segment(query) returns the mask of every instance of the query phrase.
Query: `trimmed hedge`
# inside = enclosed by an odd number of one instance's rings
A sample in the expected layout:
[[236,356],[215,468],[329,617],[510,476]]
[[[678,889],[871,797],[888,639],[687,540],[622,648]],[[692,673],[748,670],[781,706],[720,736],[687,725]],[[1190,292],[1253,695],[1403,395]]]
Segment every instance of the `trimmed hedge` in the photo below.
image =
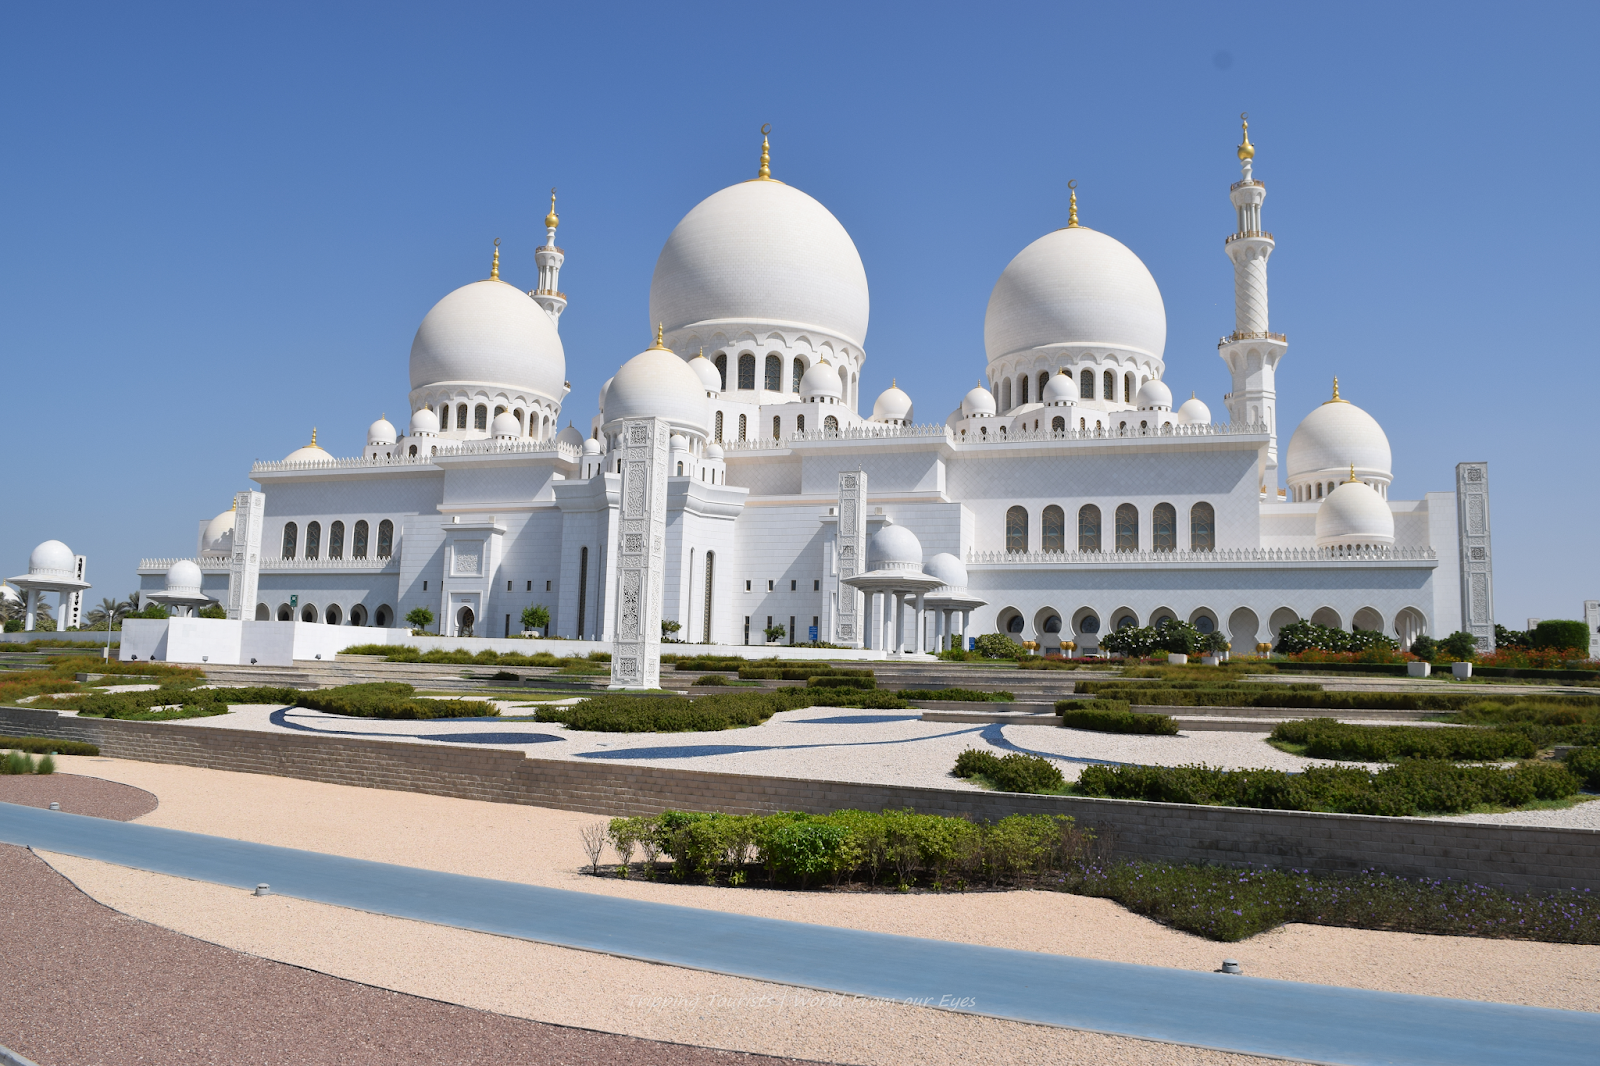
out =
[[869,669],[837,669],[825,664],[801,664],[776,665],[745,665],[738,670],[740,678],[746,680],[777,680],[809,682],[812,677],[875,678],[874,672]]
[[1058,768],[1047,759],[1021,753],[1010,753],[1004,756],[997,756],[990,751],[968,748],[958,755],[953,771],[954,776],[968,779],[977,778],[1001,791],[1032,794],[1052,794],[1065,788],[1065,781]]
[[781,693],[741,692],[706,696],[696,698],[635,696],[622,694],[600,695],[569,706],[541,707],[535,713],[535,721],[565,724],[571,730],[609,732],[670,732],[715,731],[757,725],[792,705]]
[[529,654],[488,650],[472,653],[462,650],[445,650],[439,649],[422,652],[416,646],[367,644],[350,646],[342,650],[341,654],[382,655],[390,662],[466,665],[494,665],[552,667],[556,668],[609,663],[611,658],[610,653],[592,652],[585,656],[558,657],[548,652],[538,651]]
[[1352,725],[1324,718],[1278,723],[1269,739],[1304,746],[1307,757],[1329,759],[1349,759],[1367,762],[1395,762],[1405,758],[1435,759],[1482,762],[1530,758],[1537,753],[1535,746],[1525,735],[1497,730],[1474,728],[1428,728],[1413,726]]
[[0,736],[0,750],[7,749],[37,754],[56,754],[80,756],[98,756],[101,750],[95,745],[90,743],[52,738]]
[[397,682],[375,682],[294,693],[293,703],[314,710],[354,717],[407,720],[499,716],[500,712],[491,702],[472,700],[448,700],[416,697],[414,686]]
[[1577,748],[1567,754],[1565,761],[1567,769],[1582,779],[1587,790],[1592,791],[1600,791],[1600,746],[1586,746]]
[[1064,700],[1056,702],[1056,711],[1063,727],[1110,733],[1172,736],[1179,733],[1177,720],[1165,714],[1133,713],[1125,701],[1104,699],[1088,700]]
[[898,691],[898,695],[904,700],[917,701],[1000,702],[1014,701],[1014,694],[1006,690],[988,691],[980,691],[957,688],[947,688],[938,690],[904,689]]
[[1313,766],[1296,775],[1274,770],[1222,770],[1199,764],[1174,767],[1089,765],[1081,773],[1075,790],[1082,795],[1179,803],[1389,816],[1462,813],[1480,806],[1519,807],[1538,800],[1558,800],[1574,796],[1582,785],[1577,775],[1558,763],[1526,763],[1513,768],[1462,766],[1437,760],[1407,760],[1374,773],[1355,766]]
[[1146,681],[1136,681],[1114,678],[1103,680],[1088,679],[1074,683],[1074,692],[1094,695],[1115,693],[1117,698],[1127,698],[1125,694],[1149,691],[1214,691],[1264,693],[1291,691],[1296,692],[1323,692],[1323,685],[1312,682],[1296,682],[1288,683],[1176,678],[1159,678]]
[[[1180,688],[1170,684],[1145,684],[1119,685],[1113,682],[1079,683],[1078,689],[1143,705],[1174,706],[1230,706],[1322,710],[1416,710],[1446,713],[1464,710],[1486,700],[1483,692],[1374,692],[1370,693],[1310,691],[1278,685]],[[1597,697],[1508,696],[1492,698],[1499,702],[1509,704],[1530,699],[1577,701],[1574,706],[1600,703]]]
[[106,693],[90,689],[37,702],[38,707],[68,707],[76,710],[80,716],[121,720],[160,721],[226,714],[231,705],[256,704],[294,704],[301,693],[297,689],[266,686],[230,688],[204,688],[165,685],[156,689],[136,692]]
[[853,688],[867,690],[876,689],[876,678],[870,674],[863,676],[858,674],[841,672],[810,676],[805,680],[809,688]]

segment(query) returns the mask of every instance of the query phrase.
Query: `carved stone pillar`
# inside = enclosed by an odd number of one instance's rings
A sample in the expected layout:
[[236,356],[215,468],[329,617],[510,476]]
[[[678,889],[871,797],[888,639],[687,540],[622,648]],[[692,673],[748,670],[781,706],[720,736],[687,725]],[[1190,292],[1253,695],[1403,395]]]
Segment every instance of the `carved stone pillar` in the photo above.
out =
[[864,572],[866,551],[866,518],[867,476],[863,470],[840,472],[839,517],[837,531],[839,593],[838,597],[837,632],[833,640],[848,647],[861,648],[871,619],[865,617],[863,594],[842,580]]
[[229,570],[227,618],[237,620],[252,620],[258,593],[260,566],[260,551],[264,525],[265,495],[257,490],[236,493],[234,504],[234,524]]
[[1492,651],[1495,646],[1487,462],[1466,462],[1457,465],[1458,540],[1460,553],[1460,586],[1462,629],[1475,635],[1480,651]]
[[616,599],[610,689],[656,689],[660,687],[660,630],[664,589],[668,461],[670,426],[664,419],[650,418],[623,421],[620,436],[621,485],[615,577]]

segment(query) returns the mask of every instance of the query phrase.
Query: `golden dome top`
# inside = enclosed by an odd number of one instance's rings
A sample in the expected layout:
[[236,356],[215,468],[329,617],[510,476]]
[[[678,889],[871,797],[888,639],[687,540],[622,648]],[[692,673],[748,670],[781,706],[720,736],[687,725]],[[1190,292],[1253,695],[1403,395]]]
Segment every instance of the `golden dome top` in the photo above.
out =
[[1076,181],[1073,179],[1068,182],[1070,194],[1069,217],[1066,228],[1080,228],[1077,212],[1076,191],[1075,193]]
[[554,229],[558,227],[559,223],[559,218],[555,211],[556,189],[552,186],[550,198],[550,211],[545,218],[545,224],[548,229]]
[[500,238],[494,238],[494,249],[491,269],[490,280],[499,280],[499,254]]
[[770,131],[770,123],[762,125],[763,142],[758,173],[758,180],[771,180],[770,157],[768,138]]
[[1324,405],[1334,403],[1348,403],[1348,401],[1341,399],[1339,392],[1338,379],[1336,375],[1333,379],[1333,392],[1330,400],[1324,401]]
[[1242,111],[1241,118],[1243,129],[1243,142],[1237,149],[1238,158],[1243,163],[1253,159],[1255,152],[1255,147],[1249,140],[1247,113]]
[[664,323],[658,323],[658,328],[654,343],[649,350],[671,350],[666,348],[663,341],[664,327]]

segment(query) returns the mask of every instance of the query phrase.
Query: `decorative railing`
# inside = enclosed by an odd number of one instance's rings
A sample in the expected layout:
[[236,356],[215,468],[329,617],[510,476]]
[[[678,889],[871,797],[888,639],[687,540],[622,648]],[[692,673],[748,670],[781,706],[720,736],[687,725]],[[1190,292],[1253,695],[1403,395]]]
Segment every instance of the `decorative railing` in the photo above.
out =
[[[425,446],[438,448],[438,453],[413,457],[398,455],[388,458],[354,457],[296,461],[255,461],[251,469],[252,473],[261,472],[333,469],[386,468],[425,465],[438,457],[464,455],[517,454],[552,454],[566,461],[575,462],[581,458],[581,447],[550,439],[537,441],[528,439],[469,441],[443,441]],[[439,438],[412,438],[430,440]]]
[[1230,192],[1243,187],[1258,187],[1265,188],[1265,181],[1250,179],[1246,179],[1233,183],[1230,187]]
[[1218,348],[1233,342],[1256,340],[1266,340],[1287,343],[1287,338],[1285,334],[1272,332],[1256,331],[1247,332],[1241,331],[1237,331],[1219,339]]
[[[387,557],[341,558],[320,558],[316,559],[269,557],[261,559],[259,566],[260,570],[285,571],[343,569],[381,571],[398,567],[398,557],[392,555]],[[225,572],[229,569],[231,558],[227,556],[203,556],[187,559],[207,572]],[[141,572],[164,572],[181,559],[175,558],[142,558],[137,569]]]
[[1246,230],[1237,232],[1226,237],[1225,242],[1225,246],[1237,240],[1253,238],[1264,238],[1270,240],[1274,240],[1272,232],[1257,230]]
[[[1143,432],[1130,425],[1125,434],[1115,427],[1103,430],[1087,429],[1010,431],[1004,424],[991,427],[991,431],[986,437],[969,430],[966,436],[954,436],[953,441],[960,444],[984,444],[1076,440],[1114,440],[1135,441],[1164,437],[1206,437],[1261,434],[1268,432],[1264,423],[1197,424],[1173,423],[1159,427],[1154,426]],[[1038,412],[1042,423],[1049,414],[1049,407]],[[1146,421],[1151,412],[1129,412],[1130,415],[1143,415]]]
[[1281,548],[1229,549],[1206,552],[1182,551],[1074,552],[969,552],[967,562],[973,564],[1051,565],[1122,565],[1152,563],[1206,564],[1211,563],[1280,563],[1403,561],[1428,561],[1437,559],[1437,552],[1431,547],[1396,546],[1390,547]]

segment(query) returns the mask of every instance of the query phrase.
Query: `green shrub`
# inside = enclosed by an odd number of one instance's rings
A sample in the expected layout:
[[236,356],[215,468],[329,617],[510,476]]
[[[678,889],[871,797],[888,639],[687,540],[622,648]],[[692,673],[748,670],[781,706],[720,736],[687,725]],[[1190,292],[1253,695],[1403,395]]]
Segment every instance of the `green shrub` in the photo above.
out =
[[534,714],[537,721],[562,723],[572,730],[611,732],[669,732],[714,731],[757,725],[779,712],[790,708],[790,700],[780,693],[740,692],[699,697],[695,699],[608,694],[594,697],[570,706],[542,707]]
[[1529,643],[1535,648],[1573,649],[1577,658],[1587,658],[1590,639],[1588,627],[1584,621],[1547,619],[1541,621],[1528,635]]
[[1453,661],[1471,661],[1476,658],[1478,651],[1477,637],[1467,631],[1457,631],[1440,641],[1438,647],[1438,651]]
[[[1600,791],[1600,746],[1586,746],[1576,748],[1568,754],[1565,760],[1566,768],[1583,780],[1583,787],[1590,791]],[[4,738],[0,738],[0,746],[4,746]]]
[[789,700],[789,707],[797,708],[809,706],[874,709],[903,709],[910,706],[899,694],[891,691],[872,689],[858,689],[846,687],[802,688],[795,687],[777,690]]
[[397,682],[372,682],[304,692],[295,692],[293,700],[297,705],[320,711],[355,717],[409,720],[498,716],[500,712],[492,703],[472,700],[447,700],[416,697],[413,686]]
[[20,737],[0,736],[0,749],[9,749],[33,753],[52,753],[79,756],[97,756],[101,753],[96,745],[84,742],[52,738],[28,736]]
[[46,753],[41,758],[36,765],[34,773],[42,775],[53,774],[56,770],[56,764],[52,754]]
[[1327,759],[1348,759],[1367,762],[1397,761],[1403,758],[1439,759],[1482,762],[1533,757],[1536,746],[1523,734],[1478,728],[1354,725],[1323,718],[1278,723],[1271,735],[1272,740],[1303,746],[1306,757]]
[[980,656],[987,659],[1014,659],[1027,654],[1027,650],[1004,634],[998,633],[989,633],[977,637],[973,649]]
[[1132,713],[1125,702],[1114,700],[1066,700],[1057,702],[1056,707],[1063,727],[1110,733],[1176,736],[1179,729],[1176,719],[1164,714]]
[[1007,690],[981,691],[957,688],[947,688],[936,690],[902,689],[897,694],[902,700],[913,701],[1005,702],[1014,701],[1014,694]]
[[1431,662],[1438,653],[1438,642],[1432,637],[1425,635],[1421,635],[1414,640],[1409,649],[1411,654],[1422,660]]
[[740,667],[738,672],[741,679],[752,680],[777,680],[809,682],[812,677],[873,678],[875,673],[869,669],[842,669],[823,664],[798,663],[778,664],[769,661],[755,664],[747,664]]
[[[712,670],[725,671],[737,671],[749,664],[748,660],[736,657],[693,657],[691,658],[680,658],[674,661],[674,670],[689,672]],[[668,657],[663,656],[663,662]]]
[[1103,635],[1100,641],[1101,648],[1107,652],[1131,658],[1141,658],[1153,655],[1162,649],[1159,635],[1154,627],[1124,626]]
[[523,609],[520,615],[520,621],[523,629],[538,629],[542,631],[547,631],[550,625],[550,614],[548,608],[542,605],[532,605]]
[[417,649],[405,646],[381,644],[357,644],[345,648],[338,654],[388,656],[398,651],[407,650],[415,653]]
[[870,674],[862,675],[839,672],[807,677],[807,686],[811,688],[843,688],[876,689],[876,678]]
[[12,750],[6,753],[3,759],[0,759],[0,774],[7,775],[15,775],[30,774],[34,772],[35,766],[31,756],[21,751]]
[[1065,788],[1065,781],[1058,768],[1048,760],[1040,757],[1018,753],[996,756],[992,752],[968,748],[958,756],[953,771],[955,776],[965,778],[982,778],[1001,791],[1038,794],[1049,794]]
[[726,686],[730,685],[729,679],[720,674],[706,674],[696,679],[693,684],[699,686]]
[[1017,664],[1019,669],[1028,670],[1077,670],[1083,668],[1085,664],[1071,660],[1049,657],[1031,657],[1027,659],[1019,660]]
[[1358,652],[1374,650],[1392,651],[1398,649],[1398,643],[1381,632],[1364,630],[1345,631],[1299,619],[1279,629],[1279,637],[1275,650],[1281,654],[1296,654],[1314,649],[1330,652]]
[[419,606],[411,609],[405,617],[405,621],[412,627],[414,632],[425,631],[434,621],[434,614],[430,609],[424,606]]
[[1349,766],[1313,766],[1296,775],[1272,770],[1223,770],[1201,765],[1171,767],[1090,765],[1081,772],[1076,790],[1083,795],[1180,803],[1394,816],[1459,813],[1483,806],[1516,808],[1537,800],[1558,800],[1575,795],[1581,785],[1576,775],[1556,763],[1526,763],[1513,768],[1466,766],[1435,760],[1407,760],[1375,773]]
[[227,610],[219,604],[210,604],[201,608],[197,617],[209,619],[227,619]]
[[230,705],[257,704],[293,704],[300,694],[299,690],[278,687],[196,688],[192,678],[178,683],[164,683],[157,689],[134,692],[108,693],[87,689],[41,702],[40,706],[64,707],[76,710],[80,716],[122,720],[161,721],[226,714]]

